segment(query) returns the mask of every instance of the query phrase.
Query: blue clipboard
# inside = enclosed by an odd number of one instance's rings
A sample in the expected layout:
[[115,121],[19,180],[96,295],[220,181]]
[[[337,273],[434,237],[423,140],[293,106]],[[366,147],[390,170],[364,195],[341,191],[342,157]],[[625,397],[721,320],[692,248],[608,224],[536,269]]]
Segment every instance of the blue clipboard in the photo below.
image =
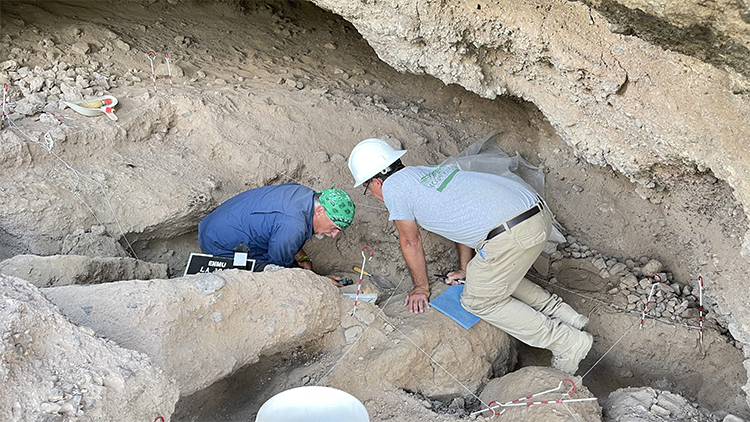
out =
[[460,303],[460,297],[464,288],[464,284],[456,284],[449,287],[429,303],[431,306],[452,319],[467,330],[477,323],[480,318],[470,313],[464,309]]

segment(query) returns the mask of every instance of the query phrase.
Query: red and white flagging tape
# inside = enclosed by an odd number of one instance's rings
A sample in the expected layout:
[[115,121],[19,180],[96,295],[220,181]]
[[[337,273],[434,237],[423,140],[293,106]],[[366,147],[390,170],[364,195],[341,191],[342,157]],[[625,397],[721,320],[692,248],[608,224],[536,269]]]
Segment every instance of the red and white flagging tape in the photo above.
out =
[[642,329],[646,313],[647,313],[649,304],[653,294],[655,288],[657,284],[662,282],[662,281],[661,277],[657,274],[653,274],[648,277],[648,280],[651,280],[651,278],[655,277],[659,280],[657,282],[652,284],[649,296],[648,297],[646,304],[643,311],[642,316],[640,323],[639,329]]
[[147,54],[147,56],[150,61],[154,91],[155,92],[157,92],[156,85],[156,80],[154,64],[154,60],[156,57],[156,53],[152,50],[150,50]]
[[[575,383],[569,379],[563,379],[556,388],[540,392],[507,402],[503,403],[498,403],[496,400],[489,403],[487,408],[473,413],[469,416],[472,416],[489,411],[493,417],[499,415],[505,411],[505,409],[498,413],[496,410],[502,407],[525,406],[548,404],[555,404],[575,402],[590,401],[597,400],[597,397],[576,399],[565,399],[564,397],[569,397],[576,392],[576,388]],[[527,401],[527,400],[546,394],[562,390],[563,386],[567,381],[572,387],[572,389],[566,393],[562,394],[562,398],[557,400],[535,401]]]

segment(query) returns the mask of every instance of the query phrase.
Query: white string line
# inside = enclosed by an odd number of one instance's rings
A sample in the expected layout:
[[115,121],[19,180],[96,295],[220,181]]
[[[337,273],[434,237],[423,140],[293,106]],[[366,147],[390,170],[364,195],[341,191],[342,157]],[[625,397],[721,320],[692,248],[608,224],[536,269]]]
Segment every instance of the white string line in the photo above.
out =
[[70,190],[86,207],[98,223],[106,228],[92,208],[80,195],[76,190],[81,182],[81,178],[85,179],[98,185],[114,220],[119,230],[121,235],[125,240],[131,252],[136,259],[138,258],[131,244],[125,235],[121,225],[115,213],[108,195],[107,195],[103,185],[95,180],[81,173],[52,151],[52,146],[47,146],[32,138],[17,126],[15,122],[8,117],[9,124],[15,130],[27,138],[31,142],[42,146],[50,154],[58,160],[76,176],[74,188]]
[[623,339],[624,339],[626,335],[630,333],[630,332],[635,326],[635,325],[639,323],[639,319],[624,333],[622,335],[595,363],[585,372],[583,376],[581,376],[576,385],[583,381],[584,377],[588,375],[604,358],[609,352],[613,350],[616,345]]
[[576,422],[579,422],[578,418],[575,415],[572,411],[567,404],[568,403],[562,402],[563,406],[567,409],[569,413],[573,418]]
[[[370,323],[359,337],[347,350],[337,361],[329,370],[326,374],[317,381],[315,385],[318,385],[340,364],[350,351],[354,349],[361,339],[365,337],[365,335],[369,329],[373,325]],[[380,309],[377,316],[380,316],[384,311],[384,309],[388,304],[404,280],[407,275],[404,274],[398,284],[393,291],[385,303]]]
[[483,406],[488,407],[488,404],[483,401],[471,390],[462,383],[452,374],[436,360],[431,356],[422,348],[415,342],[404,333],[397,327],[379,314],[378,315],[379,317],[402,335],[435,364],[453,379],[457,383],[479,401]]

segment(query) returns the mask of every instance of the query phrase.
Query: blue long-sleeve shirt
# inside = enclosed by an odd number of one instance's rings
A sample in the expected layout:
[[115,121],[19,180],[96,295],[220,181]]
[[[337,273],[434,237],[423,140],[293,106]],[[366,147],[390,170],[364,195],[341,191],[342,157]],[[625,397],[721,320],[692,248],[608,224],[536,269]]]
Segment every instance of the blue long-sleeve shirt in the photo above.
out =
[[251,249],[248,258],[290,268],[294,261],[294,256],[313,234],[314,194],[312,189],[296,184],[282,184],[248,190],[224,202],[198,224],[198,238],[202,249],[211,255],[231,257],[236,246],[243,242]]

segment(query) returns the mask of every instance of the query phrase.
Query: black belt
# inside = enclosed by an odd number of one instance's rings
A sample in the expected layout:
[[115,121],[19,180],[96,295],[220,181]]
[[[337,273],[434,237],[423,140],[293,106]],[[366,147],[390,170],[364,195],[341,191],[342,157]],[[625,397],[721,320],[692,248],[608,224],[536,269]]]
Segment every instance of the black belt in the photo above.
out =
[[513,218],[508,220],[502,224],[495,228],[491,230],[487,236],[486,240],[489,240],[502,233],[506,231],[506,225],[508,229],[509,229],[532,217],[541,212],[542,203],[535,204],[536,205]]

